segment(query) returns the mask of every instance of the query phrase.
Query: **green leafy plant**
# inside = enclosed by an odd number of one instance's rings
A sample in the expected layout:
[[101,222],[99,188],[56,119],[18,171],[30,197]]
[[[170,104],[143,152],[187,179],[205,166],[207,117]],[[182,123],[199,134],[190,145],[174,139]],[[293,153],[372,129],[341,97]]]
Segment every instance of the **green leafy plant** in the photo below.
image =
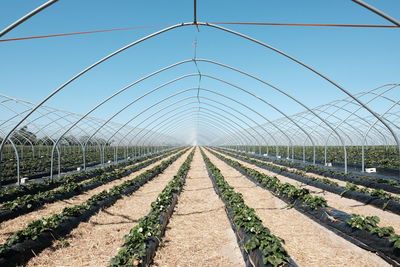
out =
[[156,200],[151,203],[151,210],[148,215],[140,219],[137,225],[130,230],[129,234],[124,237],[124,245],[119,249],[118,253],[110,262],[109,266],[113,267],[128,266],[141,266],[146,255],[148,245],[150,240],[161,237],[162,230],[161,227],[162,226],[161,222],[162,214],[171,206],[174,195],[179,193],[184,184],[194,153],[194,149],[179,169],[177,173],[158,196]]
[[[287,264],[289,260],[289,256],[281,243],[285,242],[271,233],[269,229],[264,226],[256,214],[254,209],[250,208],[245,204],[241,194],[234,191],[234,190],[226,181],[219,170],[202,151],[201,151],[207,167],[211,174],[211,177],[215,182],[222,198],[224,199],[228,209],[228,213],[233,217],[233,222],[236,228],[241,229],[250,235],[250,237],[244,245],[244,247],[247,251],[257,249],[261,252],[264,264],[275,266],[279,266]],[[261,176],[261,175],[257,177],[262,180],[262,179],[267,177]],[[237,165],[239,163],[233,163]],[[277,179],[273,179],[275,182]]]

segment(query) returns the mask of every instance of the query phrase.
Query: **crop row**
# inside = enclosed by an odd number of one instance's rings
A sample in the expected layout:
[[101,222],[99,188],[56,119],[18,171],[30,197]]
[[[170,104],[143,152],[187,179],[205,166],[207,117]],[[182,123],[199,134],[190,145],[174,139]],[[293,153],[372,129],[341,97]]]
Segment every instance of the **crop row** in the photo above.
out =
[[104,167],[78,172],[80,173],[69,174],[53,180],[48,179],[44,181],[40,182],[34,182],[19,186],[11,186],[0,190],[0,202],[9,201],[15,199],[15,198],[29,194],[34,194],[59,187],[66,183],[74,182],[77,183],[102,174],[110,172],[118,168],[120,168],[149,159],[153,157],[163,155],[167,155],[174,152],[169,151],[152,155],[140,157],[130,160],[116,164],[111,165]]
[[[341,171],[324,168],[316,165],[310,164],[301,164],[297,162],[293,162],[289,160],[281,159],[272,159],[255,155],[250,156],[266,162],[270,162],[276,164],[316,174],[344,181],[348,181],[356,184],[372,188],[381,189],[394,193],[400,193],[400,181],[395,180],[391,179],[386,179],[382,178],[356,174],[352,173],[345,173]],[[240,154],[243,155],[249,156],[251,155],[245,154]],[[229,150],[223,150],[227,152]]]
[[27,227],[14,233],[8,238],[4,244],[0,245],[0,266],[14,266],[17,264],[22,264],[35,255],[35,253],[49,246],[55,238],[59,238],[67,234],[81,222],[88,219],[102,208],[110,206],[125,195],[129,195],[162,172],[178,158],[184,154],[187,150],[185,150],[167,160],[162,161],[160,164],[131,179],[102,192],[94,195],[82,203],[71,207],[65,207],[61,213],[54,214],[48,217],[30,222]]
[[110,267],[133,266],[148,266],[151,262],[161,239],[164,234],[167,224],[172,213],[178,197],[184,185],[194,154],[194,149],[189,155],[185,161],[180,167],[177,173],[158,196],[156,200],[151,203],[151,210],[149,214],[140,219],[137,225],[131,229],[129,233],[124,238],[124,245],[119,249],[118,253],[110,262]]
[[[33,158],[25,155],[24,159],[20,161],[20,173],[21,177],[27,177],[31,179],[50,175],[51,158],[47,155]],[[4,185],[16,182],[17,178],[16,173],[17,164],[15,159],[11,158],[6,161],[3,161],[0,165],[0,173],[1,177],[0,181],[0,185]],[[82,167],[83,159],[82,153],[73,153],[63,152],[60,159],[61,167],[61,172],[66,172],[74,170],[78,167]],[[94,166],[100,163],[99,156],[99,152],[88,152],[86,156],[86,167]],[[113,152],[109,151],[105,156],[108,158],[112,158]],[[56,166],[57,164],[58,160],[56,155],[54,161]],[[58,167],[53,170],[54,174],[58,172]]]
[[322,197],[316,196],[312,196],[308,190],[304,188],[296,187],[288,183],[281,183],[277,177],[272,177],[245,166],[238,162],[225,157],[213,151],[208,150],[214,155],[243,174],[246,177],[261,187],[270,191],[275,195],[287,203],[289,207],[293,207],[315,221],[331,230],[335,228],[335,232],[349,241],[363,248],[367,248],[373,250],[386,260],[392,263],[400,262],[400,235],[395,234],[392,227],[378,227],[379,218],[373,227],[358,227],[357,218],[370,218],[368,217],[356,214],[351,215],[344,212],[328,206],[327,201]]
[[337,194],[341,196],[359,201],[363,203],[375,206],[382,209],[386,209],[392,212],[400,215],[400,198],[389,193],[381,189],[371,189],[364,187],[360,187],[348,181],[345,187],[344,187],[335,182],[325,178],[318,178],[307,175],[305,171],[295,170],[291,170],[286,167],[282,167],[267,163],[267,162],[258,160],[245,156],[229,153],[229,155],[260,167],[296,180],[306,184],[311,185],[330,192]]
[[287,252],[282,245],[283,240],[280,238],[272,234],[269,229],[265,227],[253,208],[248,207],[245,203],[241,195],[234,190],[226,181],[221,172],[202,151],[202,155],[207,167],[208,172],[217,193],[221,198],[225,204],[228,215],[231,221],[236,233],[245,239],[244,248],[251,257],[256,266],[260,266],[261,262],[257,262],[257,253],[261,254],[262,265],[280,266],[289,264],[290,258]]
[[[365,146],[365,162],[366,166],[375,167],[382,169],[386,171],[397,172],[400,164],[399,152],[397,146]],[[303,160],[303,153],[304,151],[305,160],[309,162],[313,161],[313,146],[292,146],[288,155],[287,150],[287,146],[278,146],[280,155],[285,158],[293,156],[294,159]],[[344,157],[343,146],[328,146],[326,149],[326,155],[327,161],[339,166],[343,165]],[[358,168],[361,168],[362,153],[362,146],[346,146],[348,165]],[[325,146],[316,146],[315,149],[316,163],[324,163],[325,159]],[[262,146],[258,148],[262,154],[267,153],[273,156],[276,151],[276,146]],[[244,147],[238,146],[238,149],[243,150]]]
[[[21,177],[36,178],[42,177],[50,175],[50,169],[51,161],[50,152],[42,154],[41,156],[35,155],[31,152],[24,152],[22,159],[20,156],[20,173]],[[72,146],[61,146],[60,169],[61,172],[66,172],[76,170],[76,168],[83,166],[83,157],[82,150],[77,150]],[[4,185],[16,182],[16,175],[17,163],[13,153],[11,157],[7,156],[3,154],[2,160],[0,164],[0,185]],[[85,155],[85,162],[86,168],[100,164],[100,154],[102,153],[99,147],[92,147],[88,146],[86,150]],[[104,147],[104,161],[114,160],[114,156],[119,160],[127,157],[128,153],[122,149],[118,149],[118,155],[114,155],[115,152],[114,147]],[[56,152],[54,161],[55,167],[58,163],[58,157]],[[54,174],[58,172],[58,166],[53,171]],[[148,147],[142,147],[143,151]],[[35,151],[39,148],[35,147]]]
[[116,169],[96,176],[82,183],[78,183],[74,181],[69,181],[63,184],[59,189],[55,190],[40,192],[36,194],[28,194],[7,202],[0,206],[0,222],[6,220],[28,213],[41,207],[46,204],[61,200],[67,199],[73,196],[78,195],[86,191],[91,190],[102,185],[123,177],[127,176],[133,172],[137,171],[159,160],[159,157],[155,157],[128,167]]

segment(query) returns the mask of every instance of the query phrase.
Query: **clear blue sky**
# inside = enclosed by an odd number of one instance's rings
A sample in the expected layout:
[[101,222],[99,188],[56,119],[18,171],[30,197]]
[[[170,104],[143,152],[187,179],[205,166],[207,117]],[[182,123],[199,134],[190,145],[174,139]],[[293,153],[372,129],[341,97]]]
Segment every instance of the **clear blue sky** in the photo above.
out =
[[[194,49],[193,43],[196,37],[198,41],[197,57],[216,60],[248,71],[286,90],[310,106],[314,106],[344,97],[342,93],[313,74],[266,49],[218,30],[202,27],[199,32],[193,27],[184,27],[164,34],[128,50],[76,81],[61,94],[50,101],[47,105],[82,113],[123,86],[153,71],[181,60],[193,58]],[[294,56],[325,74],[352,92],[364,91],[388,83],[400,83],[400,29],[340,28],[265,26],[242,26],[226,25],[230,28],[254,37]],[[72,76],[102,57],[131,42],[162,28],[155,28],[10,42],[0,42],[0,93],[35,102],[39,101]],[[193,20],[192,1],[74,0],[61,0],[2,38],[10,38],[106,29],[187,22]],[[224,1],[198,0],[198,21],[211,22],[267,22],[300,23],[368,24],[391,24],[349,0],[312,0]],[[223,77],[255,92],[284,107],[289,114],[303,109],[255,82],[228,71],[205,64],[200,64],[200,72]],[[144,83],[141,87],[128,92],[99,111],[94,115],[106,118],[125,103],[159,84],[185,74],[197,72],[194,65],[190,63]],[[2,0],[0,10],[0,29],[46,1]],[[197,78],[188,78],[165,90],[115,119],[121,122],[126,121],[132,112],[148,105],[161,97],[175,91],[198,86]],[[368,0],[367,2],[388,13],[400,20],[400,0]],[[233,89],[203,78],[201,85],[230,94]],[[271,119],[281,117],[276,113],[255,102],[254,107],[265,112]]]

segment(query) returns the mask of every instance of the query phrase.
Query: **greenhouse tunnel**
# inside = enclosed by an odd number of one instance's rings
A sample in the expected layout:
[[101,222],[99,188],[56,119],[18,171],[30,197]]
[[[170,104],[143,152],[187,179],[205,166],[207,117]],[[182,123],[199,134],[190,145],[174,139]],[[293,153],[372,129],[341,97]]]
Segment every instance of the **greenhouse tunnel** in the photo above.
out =
[[[179,23],[130,41],[127,45],[114,49],[115,45],[105,53],[96,55],[91,62],[76,68],[75,74],[71,73],[48,95],[35,103],[0,94],[0,112],[2,116],[0,125],[2,185],[10,181],[19,183],[27,175],[23,170],[35,165],[34,161],[42,161],[43,172],[38,169],[37,177],[45,174],[50,177],[74,170],[83,170],[101,165],[112,164],[135,157],[184,146],[206,146],[219,147],[265,157],[295,161],[306,164],[316,164],[348,172],[364,172],[366,168],[375,167],[385,175],[398,177],[400,168],[400,84],[387,84],[355,93],[334,81],[335,77],[326,75],[291,53],[271,45],[265,41],[215,23],[201,22],[195,18],[193,22]],[[319,103],[303,99],[295,89],[286,87],[266,71],[256,71],[249,65],[236,65],[234,59],[247,51],[236,51],[227,59],[201,54],[202,40],[208,34],[221,37],[226,42],[214,44],[220,49],[229,46],[229,42],[239,42],[245,49],[254,49],[264,65],[263,59],[273,56],[290,66],[286,76],[296,78],[290,71],[295,70],[328,91],[342,96],[333,100]],[[195,36],[193,43],[182,54],[170,52],[163,44],[171,33]],[[61,98],[68,93],[82,101],[79,112],[56,108],[51,105],[53,99]],[[108,66],[118,69],[126,54],[130,71],[120,69],[125,74],[119,82],[106,84]],[[153,63],[151,70],[136,71],[140,62],[134,62],[135,56],[141,53],[147,45],[155,55],[147,55]],[[51,6],[55,1],[51,1],[1,32],[2,39],[15,28],[29,22],[30,18]],[[95,86],[105,82],[107,88],[85,104],[88,94],[78,95],[91,82]],[[99,70],[104,76],[104,81],[93,80],[90,74]],[[158,61],[158,53],[171,54],[168,60]],[[194,52],[192,57],[187,57],[187,51]],[[378,155],[385,155],[381,161]],[[290,107],[296,107],[297,113]]]

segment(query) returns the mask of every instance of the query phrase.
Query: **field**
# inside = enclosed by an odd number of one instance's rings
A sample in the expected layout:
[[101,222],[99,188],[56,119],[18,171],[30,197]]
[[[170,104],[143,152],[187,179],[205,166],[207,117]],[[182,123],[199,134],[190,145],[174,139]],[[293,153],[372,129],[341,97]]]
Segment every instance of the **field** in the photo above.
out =
[[157,153],[95,169],[67,175],[53,184],[38,182],[15,188],[3,188],[1,192],[0,266],[148,266],[245,266],[249,264],[256,266],[287,266],[291,265],[340,266],[348,265],[367,266],[387,266],[400,264],[400,184],[374,180],[369,177],[352,177],[333,175],[328,172],[322,174],[313,169],[301,170],[299,166],[284,166],[285,162],[271,161],[267,158],[219,148],[205,147],[186,147]]
[[0,34],[0,267],[341,267],[400,267],[400,19],[400,0],[302,1],[153,1],[61,1],[57,0],[23,1],[5,0],[1,4]]

